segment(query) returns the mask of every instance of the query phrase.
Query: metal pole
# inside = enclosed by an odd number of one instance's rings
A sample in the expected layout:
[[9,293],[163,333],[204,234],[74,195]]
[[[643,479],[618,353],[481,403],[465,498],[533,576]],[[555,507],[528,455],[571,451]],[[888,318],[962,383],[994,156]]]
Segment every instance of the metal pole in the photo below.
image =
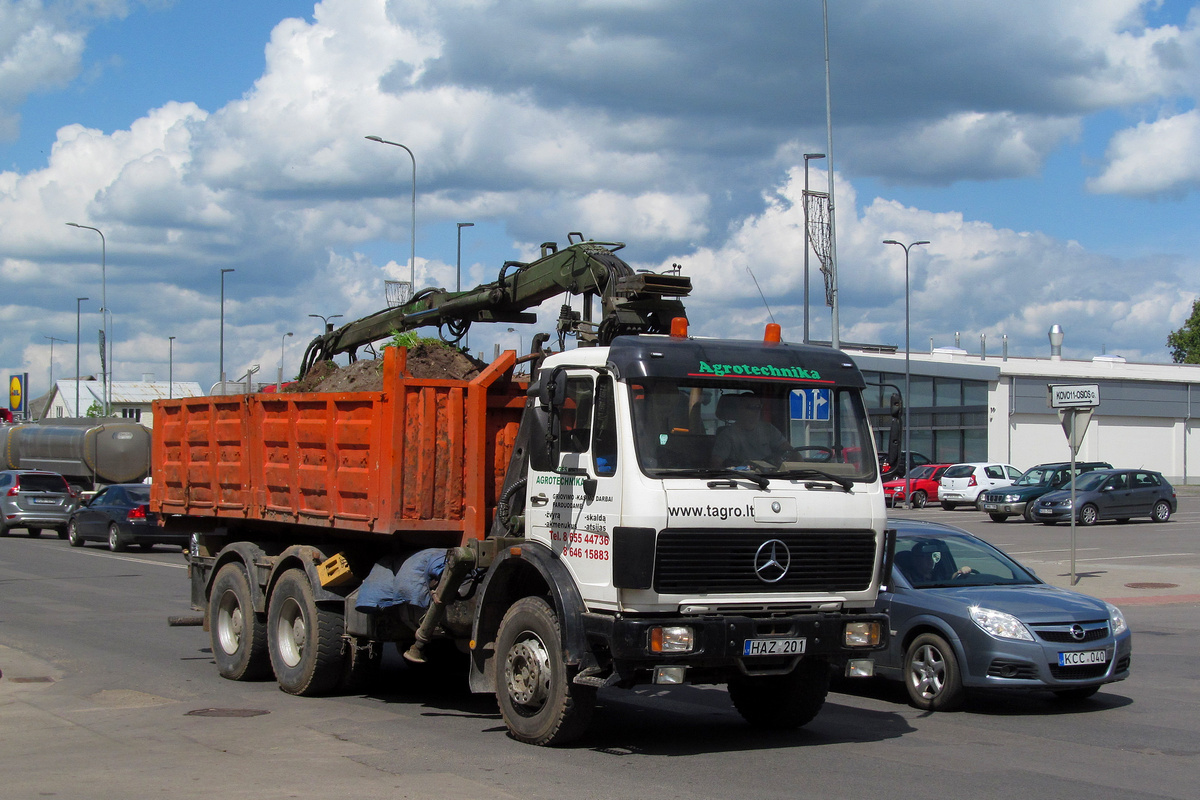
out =
[[232,268],[222,268],[220,271],[220,330],[219,335],[220,339],[219,352],[219,380],[221,384],[221,394],[225,393],[224,347],[224,313],[225,291],[225,274],[236,270]]
[[1075,586],[1078,581],[1076,570],[1076,517],[1077,513],[1076,500],[1076,488],[1074,482],[1076,475],[1076,422],[1078,408],[1068,408],[1064,410],[1070,417],[1070,428],[1069,445],[1071,452],[1071,460],[1070,464],[1071,474],[1071,527],[1070,531],[1071,553],[1070,585]]
[[80,389],[79,385],[80,381],[80,330],[81,302],[91,298],[86,297],[77,298],[77,336],[76,359],[76,373],[75,412],[74,416],[79,417],[83,416],[80,411]]
[[810,340],[810,313],[809,309],[810,303],[809,252],[810,248],[809,239],[808,203],[809,187],[809,160],[825,158],[825,154],[811,153],[804,153],[804,192],[802,198],[804,226],[804,287],[803,342],[807,344]]
[[173,399],[173,342],[176,337],[174,336],[168,336],[169,344],[169,399]]
[[[467,222],[465,223],[461,222],[457,224],[457,232],[458,238],[456,262],[456,291],[461,291],[461,232],[463,227],[473,227],[475,223]],[[469,329],[464,335],[464,348],[469,347]]]
[[840,348],[839,325],[837,264],[836,247],[833,153],[829,49],[828,30],[828,1],[823,0],[826,100],[827,130],[828,184],[828,206],[830,233],[830,273],[832,314],[831,319],[831,346],[835,349]]
[[[102,231],[97,228],[76,223],[68,222],[68,226],[95,231],[100,235],[102,242],[102,309],[107,309],[106,292],[106,240]],[[102,372],[104,403],[104,416],[108,417],[111,405],[111,352],[110,346],[107,368]],[[109,332],[107,322],[107,316],[102,321],[106,344],[109,340]]]
[[415,230],[416,176],[415,154],[408,147],[400,143],[385,140],[377,136],[367,136],[366,139],[403,148],[409,155],[412,162],[412,212],[410,254],[410,299],[415,293]]
[[281,356],[276,391],[277,394],[281,392],[282,386],[283,367],[284,357],[284,346],[286,342],[286,338],[293,336],[293,332],[286,332],[281,338]]
[[904,249],[905,257],[905,382],[903,447],[904,451],[905,471],[905,501],[907,506],[911,508],[912,504],[911,495],[911,449],[910,436],[911,426],[910,422],[911,402],[910,381],[911,377],[910,360],[910,312],[909,249],[916,246],[929,244],[928,240],[911,243],[907,246],[895,240],[884,240],[883,243],[900,246]]
[[332,327],[328,320],[342,317],[344,315],[338,314],[328,316],[317,314],[310,314],[307,316],[322,319],[323,324],[322,333],[326,333],[331,331]]
[[51,344],[50,348],[49,379],[50,391],[54,391],[53,366],[53,355],[54,343],[57,342],[67,343],[67,340],[58,339],[52,336],[45,336],[43,337],[49,339]]

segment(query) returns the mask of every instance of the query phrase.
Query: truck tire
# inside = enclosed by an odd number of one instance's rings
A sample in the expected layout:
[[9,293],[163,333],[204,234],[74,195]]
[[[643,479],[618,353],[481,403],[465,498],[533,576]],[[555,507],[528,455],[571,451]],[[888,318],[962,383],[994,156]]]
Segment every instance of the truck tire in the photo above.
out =
[[828,663],[822,659],[803,660],[791,673],[784,675],[754,676],[738,676],[729,682],[728,691],[735,708],[747,722],[756,727],[774,730],[789,730],[805,725],[814,718],[823,706],[828,692],[830,679]]
[[341,615],[317,606],[307,575],[301,569],[290,569],[284,572],[272,591],[268,605],[267,635],[271,666],[281,689],[290,694],[312,696],[326,693],[336,687],[343,675],[342,640],[344,620]]
[[527,597],[519,600],[510,607],[499,625],[496,649],[499,658],[496,693],[501,714],[513,738],[529,744],[552,746],[564,744],[581,736],[588,726],[595,706],[596,689],[571,682],[575,672],[564,663],[561,629],[556,613],[546,601],[537,597]]
[[251,590],[246,572],[239,564],[229,563],[220,568],[214,580],[209,598],[210,637],[213,655],[220,675],[231,680],[253,680],[267,677],[271,671],[267,642],[266,625],[254,611]]

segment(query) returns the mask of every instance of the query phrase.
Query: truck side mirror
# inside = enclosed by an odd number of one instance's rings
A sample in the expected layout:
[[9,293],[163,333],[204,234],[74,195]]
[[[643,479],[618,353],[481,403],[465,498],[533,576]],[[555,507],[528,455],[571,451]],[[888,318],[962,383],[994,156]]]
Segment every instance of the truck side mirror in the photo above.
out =
[[880,477],[885,481],[894,477],[903,477],[906,465],[901,463],[902,415],[903,405],[899,393],[892,393],[890,400],[890,417],[888,437],[887,462],[889,466],[888,472]]
[[543,373],[536,384],[530,387],[530,394],[535,394],[546,413],[546,424],[539,443],[536,436],[531,442],[531,466],[538,471],[557,471],[561,450],[561,410],[567,394],[567,374],[561,367],[553,369],[548,375]]

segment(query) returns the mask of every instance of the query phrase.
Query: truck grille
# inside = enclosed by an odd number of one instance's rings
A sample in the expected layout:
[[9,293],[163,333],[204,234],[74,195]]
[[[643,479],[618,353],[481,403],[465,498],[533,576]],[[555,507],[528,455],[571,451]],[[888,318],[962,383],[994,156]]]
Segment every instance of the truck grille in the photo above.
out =
[[[804,531],[790,530],[716,531],[710,529],[688,530],[673,529],[659,533],[655,557],[654,588],[658,593],[707,594],[740,593],[820,592],[842,593],[868,590],[873,577],[876,537],[874,531]],[[790,559],[783,577],[773,583],[762,580],[756,570],[756,556],[764,545],[774,540],[784,544]]]

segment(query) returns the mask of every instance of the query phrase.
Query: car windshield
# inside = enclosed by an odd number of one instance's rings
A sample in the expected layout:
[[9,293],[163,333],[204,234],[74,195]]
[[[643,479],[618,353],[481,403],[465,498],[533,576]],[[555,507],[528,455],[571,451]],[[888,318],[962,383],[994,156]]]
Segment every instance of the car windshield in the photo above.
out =
[[1057,468],[1048,468],[1034,467],[1025,472],[1015,483],[1016,486],[1035,486],[1048,484],[1057,470]]
[[866,481],[875,479],[877,462],[865,408],[858,388],[778,384],[770,385],[733,381],[695,383],[658,379],[646,379],[629,384],[636,452],[643,471],[652,477],[669,478],[703,477],[741,473],[763,477],[848,481]]
[[933,467],[927,466],[914,468],[910,474],[910,479],[915,480],[928,478],[933,473]]
[[1067,484],[1063,487],[1063,491],[1069,491],[1073,482],[1076,491],[1092,491],[1098,489],[1100,486],[1110,475],[1105,473],[1093,472],[1089,472],[1076,477],[1073,481]]
[[1039,583],[1038,579],[1020,565],[995,548],[976,538],[931,535],[909,536],[901,535],[896,544],[895,566],[909,583],[916,589],[952,586],[978,586],[1027,585]]

